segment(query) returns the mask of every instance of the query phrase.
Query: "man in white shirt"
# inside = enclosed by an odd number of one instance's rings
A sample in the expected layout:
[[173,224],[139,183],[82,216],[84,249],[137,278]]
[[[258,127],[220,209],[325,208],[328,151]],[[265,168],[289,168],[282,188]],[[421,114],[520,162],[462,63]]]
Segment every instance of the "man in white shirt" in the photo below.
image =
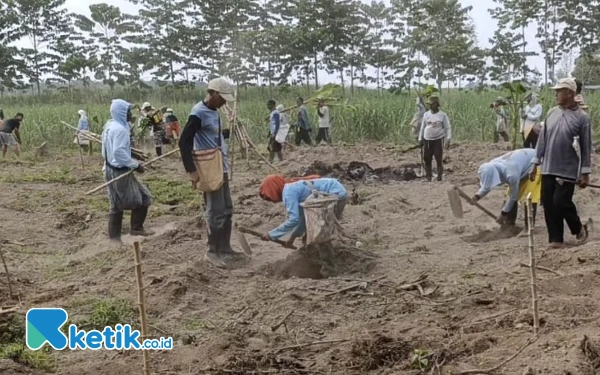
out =
[[329,132],[330,122],[329,108],[325,104],[323,97],[319,97],[317,107],[317,113],[319,117],[319,130],[316,139],[316,145],[319,145],[324,139],[330,146],[332,142]]
[[432,181],[432,161],[435,156],[437,171],[437,180],[442,182],[443,166],[443,157],[444,139],[446,139],[446,147],[450,147],[451,135],[451,126],[450,121],[445,112],[441,111],[438,97],[429,97],[430,109],[423,117],[418,139],[420,144],[423,148],[423,156],[425,167],[426,177],[428,181]]

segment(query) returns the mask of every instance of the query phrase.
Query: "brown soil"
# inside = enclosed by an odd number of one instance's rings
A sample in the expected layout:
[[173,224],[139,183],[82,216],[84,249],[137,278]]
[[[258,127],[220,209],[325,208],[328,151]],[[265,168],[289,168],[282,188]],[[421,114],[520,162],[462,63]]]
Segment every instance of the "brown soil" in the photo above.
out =
[[[402,154],[393,147],[369,144],[343,147],[296,148],[278,168],[287,175],[326,172],[343,180],[352,195],[341,222],[349,239],[324,252],[297,252],[247,236],[254,255],[222,271],[202,261],[206,246],[205,225],[199,211],[200,196],[191,199],[179,160],[167,159],[141,179],[162,179],[179,183],[157,192],[147,225],[158,234],[142,242],[148,316],[151,337],[174,336],[174,350],[150,353],[153,374],[456,374],[464,370],[493,367],[516,352],[532,335],[530,271],[519,263],[528,263],[527,238],[515,237],[520,228],[502,232],[488,215],[464,203],[464,219],[454,218],[447,201],[447,190],[453,183],[472,195],[477,190],[477,165],[507,151],[504,145],[457,145],[447,152],[447,171],[444,183],[426,183],[420,178],[419,151]],[[0,178],[3,251],[12,277],[12,283],[24,306],[17,316],[23,321],[28,307],[65,307],[74,322],[90,318],[89,300],[126,299],[135,308],[137,295],[131,246],[115,246],[106,240],[107,214],[105,192],[85,197],[85,192],[102,183],[98,155],[86,161],[89,171],[82,171],[78,154],[35,163],[1,162]],[[558,272],[538,271],[538,293],[542,326],[540,338],[496,374],[521,374],[530,367],[538,374],[592,374],[598,371],[598,308],[600,273],[597,236],[592,235],[588,244],[562,251],[548,250],[542,209],[535,238],[538,264]],[[244,162],[236,161],[232,187],[236,223],[261,231],[268,231],[286,219],[283,207],[263,201],[256,195],[261,178],[273,171],[255,159],[249,169]],[[65,375],[142,373],[141,352],[57,351],[58,372]],[[597,190],[587,189],[576,193],[576,201],[583,220],[595,215],[599,207]],[[43,373],[8,358],[0,361],[0,374],[38,374]],[[505,190],[497,190],[480,203],[494,212],[500,212]],[[11,307],[4,270],[0,267],[0,306]],[[234,235],[233,246],[241,250]]]

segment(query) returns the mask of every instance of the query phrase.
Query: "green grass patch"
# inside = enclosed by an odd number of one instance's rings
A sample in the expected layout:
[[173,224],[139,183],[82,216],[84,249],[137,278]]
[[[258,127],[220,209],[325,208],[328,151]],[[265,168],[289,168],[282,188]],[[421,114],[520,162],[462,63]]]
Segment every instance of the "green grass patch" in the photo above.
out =
[[200,195],[191,188],[190,184],[179,180],[168,180],[157,177],[149,177],[144,180],[144,182],[149,188],[152,194],[154,202],[167,205],[175,205],[188,204],[193,201],[200,199]]
[[79,308],[88,312],[87,317],[76,323],[80,329],[91,330],[98,330],[102,331],[107,325],[113,327],[119,324],[127,324],[131,325],[133,329],[137,329],[138,325],[136,317],[136,310],[131,301],[121,298],[110,298],[106,299],[92,299],[80,301],[78,303]]
[[48,372],[55,372],[57,369],[57,361],[48,345],[38,351],[33,351],[28,348],[25,343],[26,336],[25,327],[25,320],[16,314],[12,319],[0,324],[0,359],[9,359],[26,366],[30,368],[36,369]]
[[55,183],[67,185],[75,184],[78,180],[71,173],[69,168],[63,166],[61,169],[49,170],[38,173],[33,173],[29,174],[23,173],[10,173],[0,177],[0,182],[11,183]]

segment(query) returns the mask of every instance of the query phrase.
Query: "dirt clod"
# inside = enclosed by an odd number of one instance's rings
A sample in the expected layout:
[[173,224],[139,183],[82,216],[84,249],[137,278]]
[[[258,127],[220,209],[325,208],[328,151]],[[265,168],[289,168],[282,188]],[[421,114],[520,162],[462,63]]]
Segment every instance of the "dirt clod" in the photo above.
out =
[[411,350],[410,345],[402,339],[397,339],[382,335],[377,334],[372,337],[359,341],[353,343],[350,353],[352,357],[348,362],[348,366],[355,366],[359,368],[363,371],[370,371],[385,367],[392,367],[400,362],[408,360]]

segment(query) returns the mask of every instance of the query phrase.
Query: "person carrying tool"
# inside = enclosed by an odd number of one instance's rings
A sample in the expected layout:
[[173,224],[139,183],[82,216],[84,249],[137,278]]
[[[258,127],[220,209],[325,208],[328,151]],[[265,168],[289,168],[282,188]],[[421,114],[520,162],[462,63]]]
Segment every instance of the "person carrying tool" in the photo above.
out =
[[[132,117],[130,104],[122,99],[114,99],[111,104],[110,110],[111,118],[106,124],[102,136],[103,147],[102,154],[104,161],[103,171],[106,182],[110,181],[132,170],[143,174],[145,170],[143,164],[133,159],[131,153],[129,121]],[[130,234],[136,236],[149,236],[155,233],[144,229],[144,225],[152,200],[150,192],[147,187],[140,183],[132,173],[127,176],[107,186],[110,209],[109,214],[108,230],[109,238],[120,243],[121,237],[123,214],[124,210],[131,210],[131,225]]]
[[576,80],[577,88],[575,99],[576,103],[578,104],[581,109],[588,113],[589,113],[589,108],[587,104],[586,105],[585,100],[582,94],[583,84],[580,80]]
[[[505,184],[509,186],[508,194],[508,198],[505,202],[497,221],[500,224],[506,226],[514,226],[515,224],[518,212],[518,202],[524,202],[530,192],[532,195],[532,217],[534,224],[541,193],[541,177],[538,172],[534,181],[529,181],[529,173],[531,169],[531,164],[535,156],[535,150],[526,148],[510,152],[481,165],[478,171],[480,182],[480,189],[471,200],[476,202],[488,195],[491,190],[498,186]],[[525,216],[525,228],[521,235],[526,234],[529,227],[527,213]]]
[[269,141],[268,145],[269,157],[269,161],[273,163],[275,156],[276,154],[279,160],[279,161],[283,161],[282,148],[282,143],[278,142],[276,138],[281,126],[281,116],[280,112],[276,109],[276,102],[273,100],[269,100],[267,103],[267,107],[271,112],[269,118]]
[[446,113],[440,110],[439,97],[432,96],[429,100],[430,110],[424,115],[420,130],[418,139],[419,143],[423,148],[423,156],[427,181],[432,181],[432,161],[435,156],[437,168],[437,180],[442,182],[443,168],[443,155],[444,141],[446,138],[446,147],[449,148],[451,140],[451,126],[450,121]]
[[[233,250],[230,243],[233,224],[232,223],[233,208],[228,177],[229,172],[228,149],[225,140],[229,138],[230,134],[228,129],[222,130],[218,109],[222,107],[229,101],[235,101],[231,84],[222,78],[215,78],[208,83],[207,97],[192,108],[190,115],[179,140],[179,144],[183,165],[195,189],[207,181],[212,181],[216,179],[220,182],[216,189],[202,189],[205,205],[205,217],[209,228],[208,241],[208,249],[205,255],[205,259],[219,267],[225,266],[225,260],[229,257],[235,257],[240,254]],[[211,157],[195,162],[196,155],[200,156],[207,152]],[[220,167],[210,163],[214,160],[221,163]],[[216,157],[211,152],[218,153],[220,157]],[[221,176],[214,176],[218,172]]]
[[346,189],[337,179],[327,178],[322,178],[317,175],[313,175],[305,177],[286,179],[281,175],[269,175],[263,181],[260,187],[260,197],[267,201],[275,203],[283,202],[287,213],[287,220],[278,227],[263,235],[262,239],[266,241],[274,240],[278,240],[291,232],[291,236],[287,242],[288,247],[292,245],[296,238],[305,235],[306,229],[304,210],[300,204],[306,200],[311,196],[313,189],[322,192],[329,194],[336,195],[339,199],[336,204],[335,211],[335,216],[340,220],[346,203],[347,195]]
[[549,241],[551,248],[562,248],[564,244],[564,220],[579,243],[584,243],[589,235],[589,229],[587,224],[583,225],[578,214],[577,209],[573,201],[574,190],[576,185],[585,188],[589,183],[589,176],[592,171],[591,164],[591,123],[589,115],[579,107],[575,100],[577,88],[575,80],[571,78],[560,79],[555,87],[557,105],[548,114],[541,132],[536,149],[536,157],[532,160],[533,165],[529,179],[534,179],[540,165],[542,178],[542,191],[541,202],[544,209]]
[[317,114],[319,118],[319,128],[318,133],[315,140],[315,144],[318,145],[325,140],[328,145],[332,145],[332,141],[330,133],[330,124],[331,120],[329,108],[326,104],[324,97],[318,97],[317,101]]
[[312,145],[311,135],[310,134],[312,129],[310,123],[307,109],[304,103],[304,99],[300,96],[297,100],[298,110],[298,114],[295,138],[295,142],[296,146],[300,146],[302,141],[303,142],[308,145]]
[[92,151],[91,146],[92,148],[91,142],[84,135],[83,137],[83,132],[89,131],[89,122],[85,110],[79,110],[78,115],[80,116],[78,124],[78,129],[76,133],[76,137],[74,141],[84,152],[89,152],[91,156]]
[[508,124],[509,116],[508,111],[503,107],[507,104],[504,98],[498,97],[492,104],[492,108],[496,116],[496,125],[493,138],[493,142],[496,144],[501,136],[505,143],[509,141],[509,136],[507,132],[508,128]]
[[5,157],[9,146],[12,146],[17,157],[21,156],[20,155],[20,144],[21,146],[20,126],[22,122],[24,117],[22,113],[17,113],[14,118],[9,119],[5,120],[0,128],[0,144],[2,147],[2,154],[3,158]]
[[418,95],[416,99],[417,110],[411,121],[412,136],[418,140],[423,117],[427,110],[427,107],[424,100],[422,95]]
[[522,134],[524,143],[523,147],[530,148],[535,148],[537,137],[540,131],[541,127],[540,121],[543,113],[543,109],[542,105],[538,103],[538,97],[533,93],[529,95],[529,103],[526,107],[521,109],[521,126],[520,133]]

